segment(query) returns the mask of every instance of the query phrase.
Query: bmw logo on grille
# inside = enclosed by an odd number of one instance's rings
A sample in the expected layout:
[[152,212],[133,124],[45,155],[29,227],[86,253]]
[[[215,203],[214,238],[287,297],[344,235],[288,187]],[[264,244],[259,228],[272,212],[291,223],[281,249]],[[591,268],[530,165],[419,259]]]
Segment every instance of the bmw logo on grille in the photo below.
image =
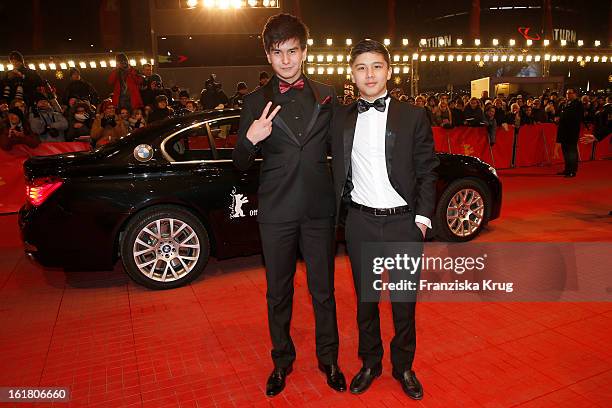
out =
[[153,156],[153,149],[150,145],[146,144],[142,144],[137,146],[134,150],[134,156],[138,161],[143,162],[149,161]]

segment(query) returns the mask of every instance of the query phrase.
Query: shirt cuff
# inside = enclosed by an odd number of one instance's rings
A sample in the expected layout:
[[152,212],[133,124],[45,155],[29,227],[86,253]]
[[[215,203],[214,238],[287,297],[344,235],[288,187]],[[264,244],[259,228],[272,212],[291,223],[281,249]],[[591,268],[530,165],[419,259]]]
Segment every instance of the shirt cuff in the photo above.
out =
[[415,218],[415,223],[421,223],[425,225],[430,229],[432,229],[431,220],[428,218],[420,215],[416,215]]

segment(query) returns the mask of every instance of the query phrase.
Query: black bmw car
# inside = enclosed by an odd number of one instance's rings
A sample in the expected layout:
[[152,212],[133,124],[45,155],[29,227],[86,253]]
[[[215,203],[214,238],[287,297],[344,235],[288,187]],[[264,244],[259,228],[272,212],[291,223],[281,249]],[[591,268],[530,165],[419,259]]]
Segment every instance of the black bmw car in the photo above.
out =
[[[246,173],[235,169],[231,157],[237,136],[240,110],[227,110],[197,113],[170,119],[138,130],[116,142],[99,148],[94,151],[30,158],[24,165],[27,188],[27,203],[20,209],[19,222],[26,251],[43,265],[85,269],[111,269],[120,257],[128,275],[140,284],[155,289],[174,288],[192,281],[203,272],[210,256],[221,258],[253,254],[261,251],[256,216],[260,158]],[[467,241],[477,236],[487,222],[500,216],[502,187],[494,168],[474,157],[438,153],[441,163],[438,168],[437,203],[432,238],[447,241]]]

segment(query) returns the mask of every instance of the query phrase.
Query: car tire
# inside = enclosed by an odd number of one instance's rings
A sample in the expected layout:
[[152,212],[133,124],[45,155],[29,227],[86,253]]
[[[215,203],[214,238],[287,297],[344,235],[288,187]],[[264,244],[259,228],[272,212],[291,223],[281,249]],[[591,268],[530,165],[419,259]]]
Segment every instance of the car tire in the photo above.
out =
[[200,220],[188,210],[173,206],[157,206],[142,211],[134,216],[127,225],[120,244],[122,261],[127,274],[136,282],[150,289],[169,289],[183,286],[191,282],[202,274],[210,256],[210,241],[208,232]]
[[466,178],[453,181],[444,191],[441,195],[436,209],[435,218],[436,237],[441,241],[454,242],[464,242],[472,240],[479,234],[486,223],[488,218],[490,202],[490,194],[485,184],[477,179]]

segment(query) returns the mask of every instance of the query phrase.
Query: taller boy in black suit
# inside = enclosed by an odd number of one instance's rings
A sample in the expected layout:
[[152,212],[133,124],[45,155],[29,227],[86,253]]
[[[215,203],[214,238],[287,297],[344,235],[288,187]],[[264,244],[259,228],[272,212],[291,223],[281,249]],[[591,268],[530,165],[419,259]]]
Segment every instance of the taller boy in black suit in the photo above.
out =
[[[360,98],[354,103],[336,110],[332,124],[333,169],[337,207],[348,205],[345,233],[357,297],[357,320],[359,331],[359,354],[364,366],[350,383],[350,391],[357,394],[365,391],[376,377],[381,376],[383,349],[380,331],[378,293],[374,300],[364,297],[363,288],[371,284],[373,279],[372,270],[362,269],[365,243],[404,242],[422,242],[434,211],[437,158],[435,154],[432,132],[424,109],[406,104],[389,97],[386,85],[392,74],[388,50],[381,44],[371,40],[362,40],[351,49],[351,75],[360,93]],[[399,380],[405,393],[413,399],[422,399],[423,389],[412,368],[416,345],[415,302],[396,302],[391,297],[395,335],[391,343],[391,357],[394,377]]]
[[305,260],[315,316],[316,334],[316,350],[320,369],[326,373],[328,385],[338,391],[344,391],[346,387],[345,379],[337,364],[338,348],[338,335],[334,289],[334,221],[335,209],[333,183],[327,160],[327,143],[333,104],[336,98],[333,88],[313,81],[302,74],[302,63],[306,59],[308,30],[300,20],[288,14],[280,14],[270,18],[263,31],[263,41],[267,57],[275,74],[268,83],[245,97],[241,115],[239,137],[233,155],[234,164],[243,171],[250,166],[260,150],[263,157],[258,194],[258,219],[266,267],[268,320],[273,347],[272,354],[274,369],[267,382],[266,395],[273,396],[281,392],[296,356],[295,348],[290,335],[296,254],[299,248]]

